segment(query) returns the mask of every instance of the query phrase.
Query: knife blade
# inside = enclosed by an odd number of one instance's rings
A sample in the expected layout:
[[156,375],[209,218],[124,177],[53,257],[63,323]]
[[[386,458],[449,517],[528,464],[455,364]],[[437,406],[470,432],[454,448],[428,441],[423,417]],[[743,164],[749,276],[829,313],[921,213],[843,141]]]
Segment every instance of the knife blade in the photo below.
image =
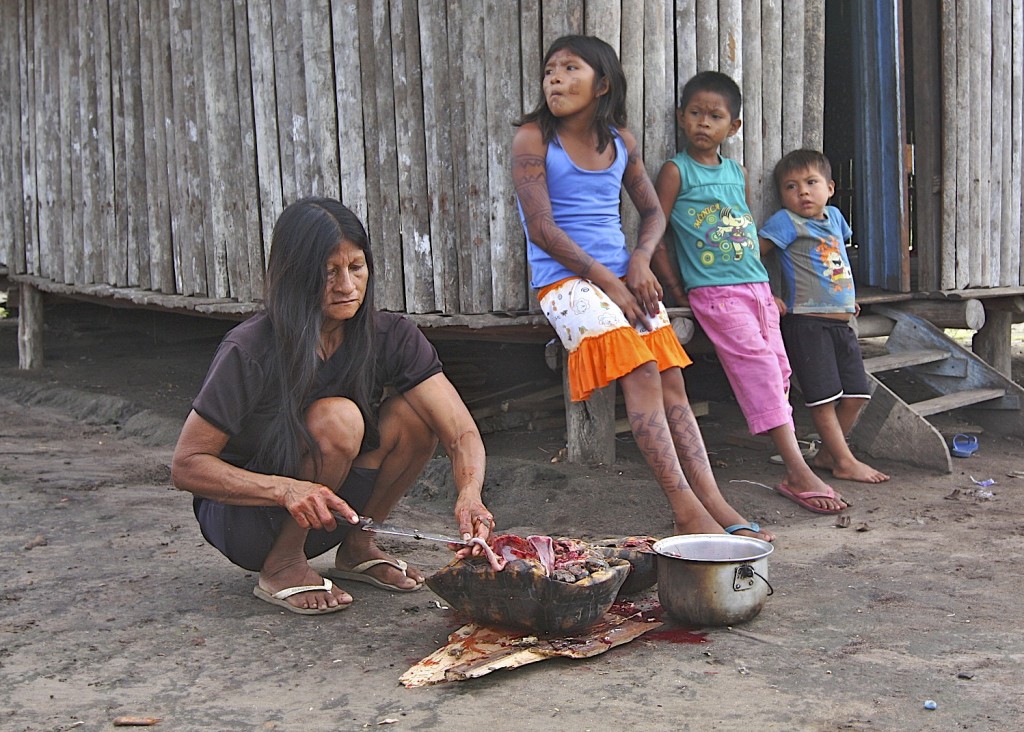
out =
[[383,534],[418,540],[426,540],[459,545],[466,545],[470,543],[460,538],[416,529],[396,526],[384,523],[378,524],[368,517],[361,517],[358,525],[363,530]]

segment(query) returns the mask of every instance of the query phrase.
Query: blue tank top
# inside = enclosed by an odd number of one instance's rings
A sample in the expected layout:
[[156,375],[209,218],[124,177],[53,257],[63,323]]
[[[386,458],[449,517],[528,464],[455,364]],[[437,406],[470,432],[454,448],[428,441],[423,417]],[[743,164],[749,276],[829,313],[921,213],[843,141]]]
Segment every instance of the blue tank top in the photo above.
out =
[[[556,138],[548,144],[545,163],[548,190],[554,221],[576,244],[619,277],[626,275],[630,255],[622,229],[620,214],[620,193],[627,160],[625,143],[613,128],[613,142],[616,155],[614,161],[607,169],[594,171],[582,169],[575,165]],[[520,218],[527,235],[528,259],[531,270],[531,287],[540,288],[577,274],[563,266],[530,240],[522,208],[517,199]]]
[[676,245],[677,257],[685,289],[689,291],[695,287],[728,285],[767,282],[769,278],[760,258],[757,230],[745,198],[745,181],[743,171],[735,161],[719,156],[720,164],[713,166],[699,164],[684,151],[671,158],[680,173],[680,191],[671,211],[670,222]]

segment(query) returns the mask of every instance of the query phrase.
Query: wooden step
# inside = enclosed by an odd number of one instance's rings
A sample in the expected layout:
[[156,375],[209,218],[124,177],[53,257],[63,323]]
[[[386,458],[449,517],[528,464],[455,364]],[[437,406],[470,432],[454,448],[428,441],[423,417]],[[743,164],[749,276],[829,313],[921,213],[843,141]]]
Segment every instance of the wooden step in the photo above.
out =
[[1006,393],[1004,389],[998,388],[982,388],[950,393],[934,398],[910,404],[910,408],[920,416],[924,417],[962,407],[1003,397]]
[[911,351],[898,352],[870,358],[864,360],[864,367],[867,372],[872,374],[895,370],[912,366],[938,362],[949,358],[951,354],[946,351],[938,349],[923,349]]

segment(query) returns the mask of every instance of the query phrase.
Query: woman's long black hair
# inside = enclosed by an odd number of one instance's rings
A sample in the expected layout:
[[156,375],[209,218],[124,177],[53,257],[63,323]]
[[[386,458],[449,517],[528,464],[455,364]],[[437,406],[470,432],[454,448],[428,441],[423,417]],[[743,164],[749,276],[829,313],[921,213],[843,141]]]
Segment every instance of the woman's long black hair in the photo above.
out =
[[541,64],[541,94],[538,106],[514,123],[516,127],[534,121],[539,125],[545,143],[549,143],[554,139],[557,129],[558,119],[549,110],[543,90],[544,68],[553,55],[562,50],[567,50],[579,57],[595,70],[595,86],[605,80],[609,90],[599,98],[597,111],[593,120],[598,141],[597,152],[603,152],[613,139],[609,127],[625,128],[627,124],[626,98],[627,84],[625,75],[617,55],[612,47],[601,39],[593,36],[569,35],[556,39],[549,48]]
[[305,412],[309,407],[319,365],[318,349],[324,317],[323,304],[327,283],[327,261],[343,241],[353,244],[365,253],[368,275],[365,298],[354,316],[344,324],[344,349],[354,357],[345,359],[338,383],[361,410],[368,431],[377,427],[370,405],[374,386],[376,362],[374,356],[374,264],[366,231],[354,213],[337,200],[309,196],[286,207],[275,224],[265,286],[265,309],[273,328],[275,343],[268,380],[277,385],[279,409],[261,443],[257,459],[258,468],[271,474],[297,475],[303,455],[312,455],[318,474],[321,464],[321,453],[305,423]]

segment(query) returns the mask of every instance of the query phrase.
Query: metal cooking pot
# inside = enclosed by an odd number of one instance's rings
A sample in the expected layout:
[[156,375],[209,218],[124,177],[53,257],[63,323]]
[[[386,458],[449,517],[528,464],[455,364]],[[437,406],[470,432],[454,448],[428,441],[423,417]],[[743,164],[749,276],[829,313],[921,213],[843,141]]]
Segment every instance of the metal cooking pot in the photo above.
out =
[[658,593],[661,604],[673,619],[680,623],[693,627],[732,625],[748,621],[758,614],[772,589],[768,582],[767,556],[774,550],[771,544],[760,539],[721,534],[696,534],[667,537],[655,543],[653,548],[657,556]]

